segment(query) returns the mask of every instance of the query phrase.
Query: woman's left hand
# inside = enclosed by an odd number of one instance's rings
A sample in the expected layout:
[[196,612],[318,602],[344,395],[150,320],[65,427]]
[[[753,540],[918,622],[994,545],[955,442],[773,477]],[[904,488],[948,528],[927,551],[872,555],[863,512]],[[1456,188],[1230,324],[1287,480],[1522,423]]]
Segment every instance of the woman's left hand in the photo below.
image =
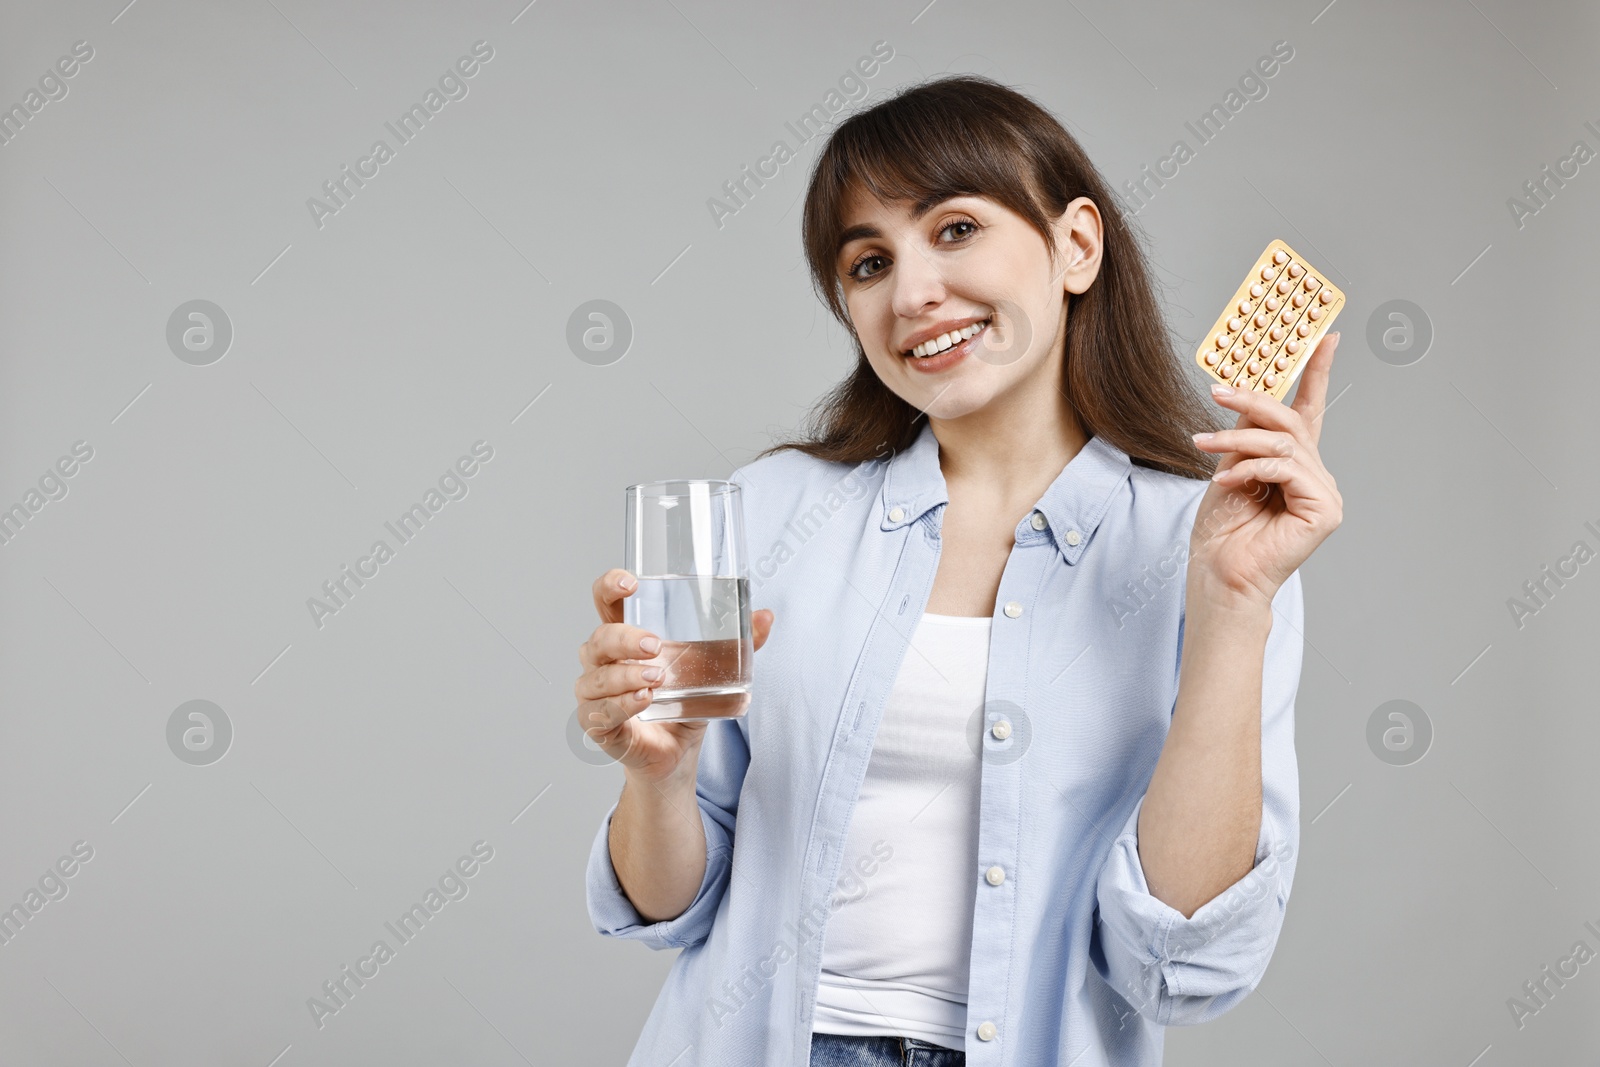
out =
[[1262,392],[1236,389],[1226,396],[1212,395],[1218,403],[1241,414],[1234,429],[1196,437],[1196,448],[1223,454],[1215,477],[1201,501],[1191,539],[1188,567],[1190,592],[1227,599],[1245,605],[1261,604],[1268,612],[1277,589],[1342,522],[1342,499],[1317,450],[1332,361],[1340,336],[1336,333],[1323,337],[1305,367],[1292,406]]

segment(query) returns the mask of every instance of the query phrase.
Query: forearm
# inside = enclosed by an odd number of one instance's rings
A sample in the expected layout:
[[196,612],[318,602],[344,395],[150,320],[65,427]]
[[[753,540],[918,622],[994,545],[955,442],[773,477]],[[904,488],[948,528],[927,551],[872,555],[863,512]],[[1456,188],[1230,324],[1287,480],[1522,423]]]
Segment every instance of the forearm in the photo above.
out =
[[608,840],[612,863],[622,888],[637,911],[648,921],[655,922],[679,917],[693,902],[706,875],[707,847],[695,791],[694,760],[686,760],[688,772],[658,784],[628,776],[612,819]]
[[1201,591],[1190,583],[1177,698],[1169,732],[1145,796],[1138,823],[1139,858],[1150,893],[1187,917],[1247,873],[1254,865],[1262,807],[1261,744],[1262,681],[1265,647],[1272,620],[1270,605],[1245,605]]

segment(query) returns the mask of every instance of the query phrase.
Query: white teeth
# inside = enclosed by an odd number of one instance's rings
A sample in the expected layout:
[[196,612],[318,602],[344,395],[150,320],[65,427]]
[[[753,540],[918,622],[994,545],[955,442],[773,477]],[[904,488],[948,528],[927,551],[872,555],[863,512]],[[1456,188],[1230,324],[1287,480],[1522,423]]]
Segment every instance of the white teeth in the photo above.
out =
[[988,320],[969,325],[960,330],[947,333],[914,347],[910,352],[911,356],[922,358],[947,350],[955,344],[975,335],[988,325]]

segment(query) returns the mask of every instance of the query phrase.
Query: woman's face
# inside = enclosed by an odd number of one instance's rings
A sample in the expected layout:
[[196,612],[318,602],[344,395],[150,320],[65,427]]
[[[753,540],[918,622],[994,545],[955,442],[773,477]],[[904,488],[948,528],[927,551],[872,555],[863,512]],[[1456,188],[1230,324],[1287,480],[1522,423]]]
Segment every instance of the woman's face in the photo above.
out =
[[1101,245],[1100,216],[1088,198],[1073,200],[1054,227],[1059,250],[1053,263],[1042,236],[1021,215],[985,196],[960,196],[941,201],[917,216],[912,202],[885,202],[858,191],[846,201],[844,238],[836,261],[847,311],[864,352],[877,375],[893,392],[932,418],[953,419],[981,409],[996,398],[1021,389],[1060,389],[1067,292],[1084,292],[1097,274]]

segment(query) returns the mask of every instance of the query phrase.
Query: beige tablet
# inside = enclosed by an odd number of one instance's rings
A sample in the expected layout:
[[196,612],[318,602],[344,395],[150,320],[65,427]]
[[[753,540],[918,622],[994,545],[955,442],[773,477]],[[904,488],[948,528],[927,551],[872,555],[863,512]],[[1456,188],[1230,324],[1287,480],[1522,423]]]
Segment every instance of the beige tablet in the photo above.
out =
[[1196,360],[1212,379],[1240,388],[1265,392],[1281,400],[1344,304],[1344,294],[1282,240],[1272,240],[1197,351]]

